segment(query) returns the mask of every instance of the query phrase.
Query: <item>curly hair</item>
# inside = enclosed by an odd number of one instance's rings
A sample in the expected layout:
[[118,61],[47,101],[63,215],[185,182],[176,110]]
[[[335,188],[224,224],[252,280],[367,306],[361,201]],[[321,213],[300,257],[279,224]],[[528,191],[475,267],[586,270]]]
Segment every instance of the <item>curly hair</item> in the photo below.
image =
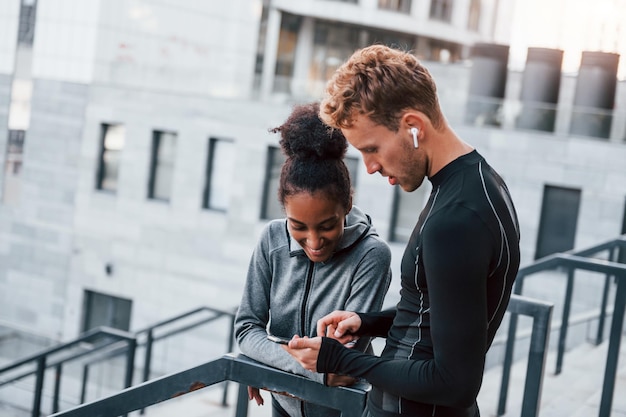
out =
[[325,123],[336,128],[348,128],[352,126],[354,114],[366,115],[374,122],[388,128],[394,132],[398,130],[402,113],[409,109],[416,109],[428,116],[436,130],[443,125],[443,118],[437,97],[436,84],[427,69],[412,54],[381,45],[372,45],[355,52],[334,74],[329,81],[326,88],[326,97],[322,100],[320,116]]
[[329,198],[340,203],[347,213],[351,208],[352,191],[350,175],[343,159],[347,151],[348,143],[339,129],[334,129],[323,123],[319,115],[320,108],[318,102],[295,106],[291,114],[281,126],[271,129],[270,132],[281,134],[280,144],[283,152],[287,158],[281,169],[279,183],[278,196],[280,203],[284,207],[286,197],[303,192],[313,194],[317,192],[323,192]]

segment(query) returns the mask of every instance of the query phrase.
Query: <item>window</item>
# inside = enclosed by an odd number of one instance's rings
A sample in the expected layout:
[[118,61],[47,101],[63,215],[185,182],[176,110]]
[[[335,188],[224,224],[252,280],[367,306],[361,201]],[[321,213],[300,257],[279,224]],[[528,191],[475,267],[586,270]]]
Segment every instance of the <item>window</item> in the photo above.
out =
[[263,195],[263,202],[261,210],[261,219],[273,219],[283,217],[283,211],[277,197],[277,192],[279,184],[279,179],[282,166],[286,158],[280,149],[276,147],[269,147],[268,150]]
[[276,59],[276,63],[274,87],[274,92],[290,92],[290,85],[294,70],[297,39],[301,24],[302,17],[292,15],[287,13],[282,13],[281,25]]
[[20,174],[22,169],[24,141],[25,137],[25,130],[8,130],[8,142],[6,150],[6,155],[4,179],[3,201],[6,203],[15,203],[19,200],[19,196],[21,187]]
[[383,9],[395,11],[408,14],[410,13],[411,5],[411,0],[378,0],[378,8]]
[[84,332],[100,326],[105,326],[117,329],[128,331],[130,327],[130,321],[132,305],[132,301],[127,299],[112,296],[88,290],[85,290],[84,294],[83,309],[83,316],[81,330]]
[[121,153],[123,149],[125,140],[125,127],[122,125],[101,124],[101,135],[98,168],[96,182],[96,189],[116,192],[118,185],[118,176]]
[[177,135],[171,132],[155,131],[153,133],[152,150],[148,191],[148,198],[166,201],[170,201],[172,179],[173,175],[176,143]]
[[235,158],[235,149],[233,141],[224,139],[211,138],[209,139],[205,186],[203,200],[203,207],[224,212],[228,210],[230,194],[229,192],[232,177]]
[[581,191],[582,190],[545,185],[544,190],[540,221],[536,247],[535,260],[551,254],[566,251],[572,249],[574,245],[580,203]]
[[453,0],[431,0],[430,14],[430,18],[447,22],[451,21],[452,14]]
[[[268,152],[265,177],[263,196],[261,211],[261,219],[269,220],[283,217],[284,213],[283,209],[278,200],[278,192],[280,173],[284,162],[286,158],[280,149],[276,147],[269,147]],[[353,157],[346,157],[344,160],[348,169],[353,189],[356,189],[356,182],[359,160]]]
[[36,0],[22,0],[21,3],[20,17],[18,29],[18,43],[32,46],[34,38],[36,15]]
[[416,190],[409,193],[404,191],[398,186],[394,186],[394,193],[392,213],[392,218],[390,224],[390,241],[406,243],[409,239],[414,228],[418,220],[419,215],[425,205],[430,194],[431,187],[429,182],[426,182]]
[[480,0],[471,0],[469,11],[468,20],[468,29],[474,31],[478,31],[479,29],[480,20],[481,4]]

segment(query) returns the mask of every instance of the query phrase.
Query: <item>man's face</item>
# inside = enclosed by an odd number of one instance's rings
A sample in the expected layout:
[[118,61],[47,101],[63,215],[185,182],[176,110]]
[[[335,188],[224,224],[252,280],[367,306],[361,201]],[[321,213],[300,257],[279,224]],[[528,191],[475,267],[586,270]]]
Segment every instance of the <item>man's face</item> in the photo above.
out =
[[426,175],[427,162],[425,154],[421,147],[414,149],[412,136],[408,130],[400,129],[397,133],[382,125],[376,124],[368,117],[363,115],[357,115],[353,121],[352,127],[341,129],[344,135],[350,144],[360,151],[368,173],[372,174],[379,172],[382,176],[387,177],[390,184],[394,185],[398,184],[404,191],[411,192],[418,188],[422,183]]

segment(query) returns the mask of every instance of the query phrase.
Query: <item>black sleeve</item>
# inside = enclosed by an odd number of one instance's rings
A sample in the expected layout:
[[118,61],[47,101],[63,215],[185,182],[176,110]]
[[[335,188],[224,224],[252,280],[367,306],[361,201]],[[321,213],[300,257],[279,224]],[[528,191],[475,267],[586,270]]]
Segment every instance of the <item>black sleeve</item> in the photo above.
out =
[[443,214],[445,221],[436,222],[434,217],[430,219],[429,227],[424,229],[422,258],[427,277],[431,311],[431,335],[433,343],[433,358],[428,360],[386,359],[351,351],[334,340],[323,339],[318,359],[318,372],[342,373],[363,378],[384,391],[415,401],[454,407],[467,407],[474,403],[481,385],[487,341],[487,307],[486,286],[493,243],[488,229],[474,213],[465,209]]
[[378,312],[366,313],[358,313],[362,323],[357,335],[359,336],[374,337],[381,337],[386,338],[387,334],[393,323],[395,315],[395,309],[389,309]]

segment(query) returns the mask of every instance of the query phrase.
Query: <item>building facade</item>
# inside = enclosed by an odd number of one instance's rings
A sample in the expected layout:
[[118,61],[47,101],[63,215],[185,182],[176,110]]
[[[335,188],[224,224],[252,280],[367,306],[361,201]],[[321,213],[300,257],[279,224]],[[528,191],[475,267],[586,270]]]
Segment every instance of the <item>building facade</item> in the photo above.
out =
[[[267,130],[282,123],[294,103],[320,98],[326,78],[357,48],[377,41],[411,50],[424,60],[437,81],[443,110],[459,135],[476,147],[506,179],[518,208],[521,225],[523,264],[554,250],[591,245],[625,232],[626,162],[626,83],[617,82],[610,138],[571,135],[560,121],[552,132],[515,128],[524,74],[507,70],[506,91],[500,102],[503,124],[479,126],[465,118],[472,82],[472,47],[478,43],[507,44],[508,1],[440,0],[423,1],[235,0],[228,2],[125,0],[8,0],[0,5],[0,120],[1,193],[0,216],[0,325],[63,341],[99,324],[133,330],[201,305],[231,310],[237,305],[255,239],[267,220],[282,215],[275,193],[281,157],[277,137]],[[392,244],[395,279],[386,306],[398,300],[399,262],[405,241],[429,192],[428,185],[410,195],[393,188],[378,176],[367,175],[357,152],[351,148],[347,154],[355,185],[355,203],[370,214],[379,233]],[[561,75],[558,109],[570,120],[577,82],[575,76]]]

